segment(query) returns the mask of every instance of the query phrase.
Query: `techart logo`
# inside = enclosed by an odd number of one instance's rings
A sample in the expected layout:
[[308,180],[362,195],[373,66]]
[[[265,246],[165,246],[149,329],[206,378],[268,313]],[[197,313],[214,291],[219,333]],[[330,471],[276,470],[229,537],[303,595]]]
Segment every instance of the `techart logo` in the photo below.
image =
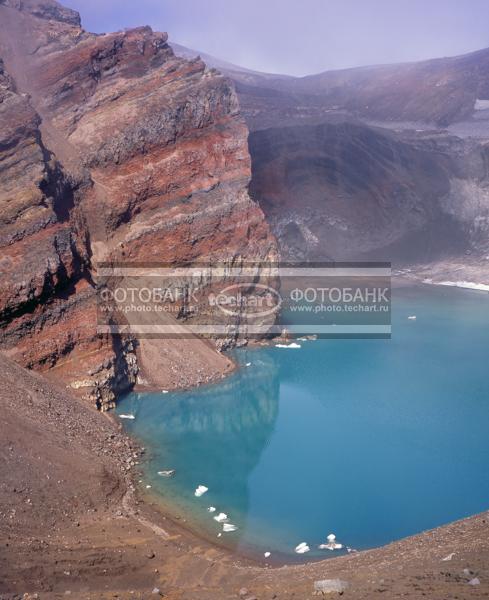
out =
[[217,294],[213,294],[209,295],[209,305],[218,308],[227,316],[238,316],[245,319],[258,319],[275,314],[279,311],[282,304],[282,296],[273,288],[264,284],[252,283],[236,283],[227,287]]

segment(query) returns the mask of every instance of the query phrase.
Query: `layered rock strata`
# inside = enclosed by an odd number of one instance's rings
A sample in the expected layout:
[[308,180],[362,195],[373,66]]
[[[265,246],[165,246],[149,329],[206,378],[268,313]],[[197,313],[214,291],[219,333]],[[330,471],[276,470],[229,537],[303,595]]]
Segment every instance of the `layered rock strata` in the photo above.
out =
[[[2,348],[23,365],[46,370],[105,407],[113,401],[114,393],[133,385],[141,368],[146,382],[169,387],[195,383],[195,370],[188,360],[181,364],[181,348],[170,340],[123,340],[97,333],[96,301],[97,265],[101,263],[174,264],[195,261],[211,264],[239,264],[243,261],[266,261],[275,257],[275,244],[259,207],[246,193],[251,174],[246,131],[232,84],[199,60],[176,59],[164,33],[155,33],[148,27],[104,35],[89,34],[81,28],[78,14],[50,0],[4,1],[0,3],[0,55],[2,59],[0,125],[2,283],[0,311]],[[216,351],[213,343],[195,338],[185,342],[200,358],[198,379],[216,378],[231,367],[229,361]]]

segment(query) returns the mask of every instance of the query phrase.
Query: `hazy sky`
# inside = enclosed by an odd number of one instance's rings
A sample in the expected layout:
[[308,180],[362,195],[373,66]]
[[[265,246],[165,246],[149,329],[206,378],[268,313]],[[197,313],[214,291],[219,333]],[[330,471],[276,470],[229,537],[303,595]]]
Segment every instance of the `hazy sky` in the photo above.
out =
[[96,32],[111,31],[148,23],[156,30],[169,32],[170,40],[249,68],[263,71],[303,75],[331,69],[389,62],[406,61],[459,54],[489,46],[489,0],[352,0],[60,0],[81,12],[83,25],[88,30]]

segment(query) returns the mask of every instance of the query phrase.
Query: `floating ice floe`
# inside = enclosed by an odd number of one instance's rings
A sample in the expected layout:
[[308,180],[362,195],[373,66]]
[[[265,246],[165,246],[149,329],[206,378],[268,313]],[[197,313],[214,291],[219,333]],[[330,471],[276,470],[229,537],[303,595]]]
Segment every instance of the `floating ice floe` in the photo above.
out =
[[217,522],[222,523],[226,521],[227,521],[228,517],[226,514],[221,512],[217,516],[213,517]]
[[245,365],[246,367],[250,367],[252,363],[251,362],[247,362]]
[[330,551],[338,550],[343,548],[343,545],[335,542],[330,542],[326,544],[321,544],[317,547],[321,550],[332,550]]
[[232,532],[237,530],[238,528],[234,524],[228,523],[224,523],[223,526],[223,532]]
[[264,557],[267,558],[271,556],[271,553],[268,551],[264,553]]
[[169,391],[164,389],[165,390],[161,390],[161,393],[165,394],[169,393]]
[[152,486],[148,484],[147,486],[146,484],[146,489],[150,489]]
[[322,544],[321,544],[317,547],[321,550],[338,550],[343,548],[343,545],[336,542],[336,538],[335,534],[329,534],[327,537],[328,543]]
[[219,538],[223,535],[222,534],[221,532],[217,534],[218,539]]
[[135,415],[129,414],[120,414],[119,417],[121,419],[126,419],[133,420],[135,419]]
[[168,477],[166,478],[172,477],[174,476],[176,472],[174,469],[169,469],[171,470],[166,470],[158,471],[158,475],[162,477]]
[[210,513],[214,513],[216,510],[217,509],[213,506],[209,506],[211,507],[208,507],[207,511]]
[[306,553],[310,551],[310,547],[304,542],[303,542],[296,546],[295,551],[296,553],[301,554]]
[[346,549],[348,553],[354,553],[359,552],[355,549],[351,548],[347,546]]
[[194,493],[194,494],[196,497],[200,497],[208,491],[208,487],[207,487],[203,485],[199,485],[196,489]]
[[413,321],[417,319],[418,318],[414,315],[410,315],[409,317],[408,315],[408,320],[413,320]]
[[301,345],[293,342],[294,343],[286,344],[277,344],[274,346],[278,348],[295,349],[300,349],[301,347]]

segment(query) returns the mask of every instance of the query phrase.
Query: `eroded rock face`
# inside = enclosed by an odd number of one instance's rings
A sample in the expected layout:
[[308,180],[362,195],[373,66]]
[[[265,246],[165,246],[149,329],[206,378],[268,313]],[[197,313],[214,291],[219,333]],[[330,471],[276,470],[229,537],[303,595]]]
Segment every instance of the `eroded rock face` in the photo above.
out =
[[298,126],[266,129],[252,133],[250,137],[250,149],[253,159],[252,196],[259,201],[279,241],[284,258],[307,260],[382,260],[401,265],[440,260],[468,255],[482,256],[486,253],[489,236],[489,212],[487,146],[435,132],[401,134],[381,128],[373,128],[361,123],[341,121],[311,126]]
[[[1,344],[16,360],[30,367],[48,368],[59,378],[105,406],[113,400],[113,393],[134,383],[140,366],[135,359],[136,345],[96,335],[95,290],[98,262],[128,261],[169,263],[195,260],[238,265],[241,260],[266,260],[276,257],[275,243],[259,206],[248,197],[247,188],[250,178],[250,159],[247,146],[247,130],[239,114],[239,105],[231,82],[197,60],[176,59],[164,33],[155,33],[148,27],[104,35],[91,35],[80,29],[79,15],[51,0],[21,2],[7,0],[0,4],[0,129],[1,201],[0,241],[2,248]],[[230,364],[206,343],[210,379],[228,369]],[[140,357],[158,355],[158,341],[141,341],[141,346],[157,345],[139,352]],[[164,365],[144,365],[145,377],[157,368],[159,386]],[[187,384],[193,383],[191,369],[187,374]]]

